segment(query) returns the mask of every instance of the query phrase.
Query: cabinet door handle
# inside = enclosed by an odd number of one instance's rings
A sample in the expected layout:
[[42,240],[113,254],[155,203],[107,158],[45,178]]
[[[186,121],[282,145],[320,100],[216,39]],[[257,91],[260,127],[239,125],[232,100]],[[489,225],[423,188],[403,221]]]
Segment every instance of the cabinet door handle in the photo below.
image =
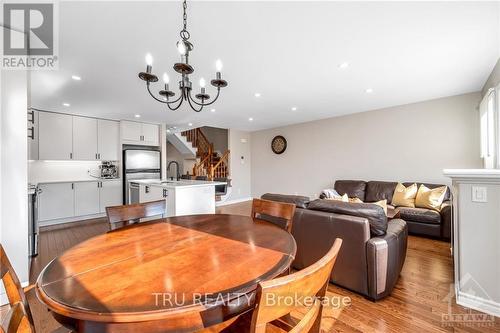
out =
[[97,160],[98,158],[98,154],[96,152],[95,157]]
[[98,159],[101,159],[101,155],[102,154],[98,153]]
[[74,183],[71,183],[71,188],[74,189]]
[[145,193],[149,193],[149,186],[145,186]]
[[29,120],[28,121],[32,123],[33,125],[35,122],[34,111],[28,111],[28,115],[32,117],[27,119]]
[[70,155],[70,159],[73,159],[73,153],[71,151]]
[[31,133],[28,134],[28,138],[32,139],[33,141],[34,139],[34,127],[30,127],[29,129],[28,127],[28,131]]

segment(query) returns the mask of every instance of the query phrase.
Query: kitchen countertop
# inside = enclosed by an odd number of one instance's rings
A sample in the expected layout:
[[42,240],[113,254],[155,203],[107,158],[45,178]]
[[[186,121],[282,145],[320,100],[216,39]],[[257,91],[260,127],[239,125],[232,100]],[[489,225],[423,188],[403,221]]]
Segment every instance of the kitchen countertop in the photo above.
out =
[[47,181],[41,181],[28,183],[35,186],[37,186],[41,184],[48,184],[67,183],[71,183],[90,182],[96,182],[101,181],[99,182],[114,181],[121,180],[121,178],[111,178],[113,179],[107,178],[93,178],[89,179],[71,180],[67,180]]
[[212,181],[188,180],[182,179],[178,181],[174,180],[173,181],[169,180],[153,179],[145,179],[141,180],[130,180],[129,183],[137,183],[141,185],[156,186],[166,188],[176,188],[199,187],[203,187],[210,186],[223,185],[227,184],[226,182]]

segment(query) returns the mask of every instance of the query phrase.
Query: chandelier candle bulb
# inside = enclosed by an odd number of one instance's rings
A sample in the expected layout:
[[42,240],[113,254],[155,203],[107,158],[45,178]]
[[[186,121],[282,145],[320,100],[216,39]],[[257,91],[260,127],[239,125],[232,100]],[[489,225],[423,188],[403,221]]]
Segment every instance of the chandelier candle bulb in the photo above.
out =
[[217,72],[221,72],[223,65],[221,60],[219,58],[216,62],[216,70]]

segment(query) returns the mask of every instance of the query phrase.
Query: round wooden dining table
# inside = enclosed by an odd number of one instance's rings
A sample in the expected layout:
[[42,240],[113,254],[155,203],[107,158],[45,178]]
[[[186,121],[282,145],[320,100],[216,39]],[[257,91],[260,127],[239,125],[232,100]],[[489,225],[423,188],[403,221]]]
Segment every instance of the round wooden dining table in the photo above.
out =
[[284,230],[272,224],[246,216],[218,214],[214,215],[197,215],[167,218],[133,225],[94,237],[75,246],[50,262],[40,274],[36,286],[37,296],[49,309],[57,321],[80,332],[192,332],[212,329],[234,319],[254,306],[255,291],[259,282],[277,277],[289,268],[295,256],[296,244],[292,236]]

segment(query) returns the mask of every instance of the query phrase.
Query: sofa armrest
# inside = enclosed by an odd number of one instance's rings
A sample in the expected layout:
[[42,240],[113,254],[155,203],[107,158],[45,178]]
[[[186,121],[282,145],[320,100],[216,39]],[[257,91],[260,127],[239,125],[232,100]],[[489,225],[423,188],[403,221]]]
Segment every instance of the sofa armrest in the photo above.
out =
[[368,270],[368,281],[369,297],[374,300],[383,298],[391,293],[398,279],[404,263],[406,255],[407,245],[408,230],[406,222],[400,219],[394,219],[389,221],[386,235],[378,237],[374,237],[368,240],[366,251]]
[[441,236],[443,239],[450,240],[451,238],[453,222],[452,211],[452,202],[448,200],[448,201],[443,202],[440,212],[441,218]]
[[292,227],[292,234],[297,244],[297,251],[293,267],[300,270],[313,264],[325,255],[333,244],[336,238],[341,238],[343,242],[330,280],[339,285],[366,295],[368,291],[367,282],[366,243],[370,238],[369,221],[365,218],[331,213],[306,209],[296,209]]

